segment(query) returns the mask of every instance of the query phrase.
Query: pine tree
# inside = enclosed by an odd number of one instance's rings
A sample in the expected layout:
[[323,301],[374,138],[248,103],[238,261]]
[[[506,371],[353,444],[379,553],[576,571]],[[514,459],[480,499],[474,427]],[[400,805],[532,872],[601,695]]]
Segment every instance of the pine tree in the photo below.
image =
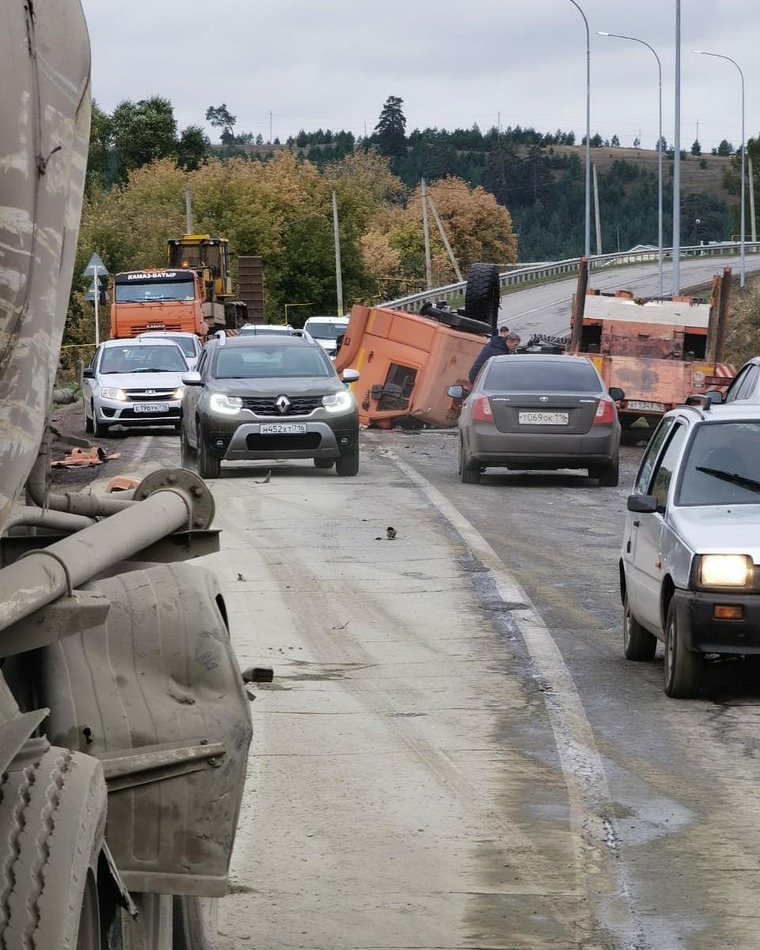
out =
[[400,97],[389,96],[382,109],[378,123],[374,129],[373,136],[380,154],[391,157],[405,155],[407,146],[406,135],[406,119],[402,109],[403,101]]

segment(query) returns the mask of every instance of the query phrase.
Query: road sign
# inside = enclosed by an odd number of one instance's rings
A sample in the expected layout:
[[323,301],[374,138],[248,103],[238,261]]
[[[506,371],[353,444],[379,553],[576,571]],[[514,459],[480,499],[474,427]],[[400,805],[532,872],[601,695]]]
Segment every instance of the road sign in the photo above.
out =
[[98,253],[93,253],[83,272],[83,276],[92,276],[93,278],[98,277],[109,276],[109,273]]

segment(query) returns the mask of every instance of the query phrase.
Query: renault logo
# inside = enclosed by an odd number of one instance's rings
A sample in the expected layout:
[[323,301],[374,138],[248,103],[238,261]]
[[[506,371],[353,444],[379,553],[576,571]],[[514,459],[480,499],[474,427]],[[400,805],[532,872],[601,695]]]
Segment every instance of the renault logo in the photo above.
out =
[[291,406],[291,403],[287,396],[283,395],[279,395],[275,401],[275,404],[280,413],[283,414],[287,413]]

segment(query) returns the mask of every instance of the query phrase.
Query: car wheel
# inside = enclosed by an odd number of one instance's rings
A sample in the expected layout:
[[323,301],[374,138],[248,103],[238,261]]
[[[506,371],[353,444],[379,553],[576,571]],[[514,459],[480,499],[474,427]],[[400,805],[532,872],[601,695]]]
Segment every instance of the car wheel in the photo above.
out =
[[108,425],[98,422],[94,412],[94,406],[93,408],[93,431],[96,438],[108,438],[110,435],[110,428]]
[[616,457],[612,463],[596,467],[592,475],[591,468],[589,471],[590,476],[598,478],[600,487],[616,487],[619,483],[619,459]]
[[316,458],[313,460],[316,468],[321,469],[328,469],[332,468],[335,463],[335,459],[321,458]]
[[339,476],[354,476],[358,474],[359,468],[359,446],[357,442],[346,454],[342,454],[336,461],[336,471]]
[[221,470],[221,464],[220,459],[212,455],[208,450],[202,428],[199,424],[197,427],[197,454],[198,472],[201,477],[205,479],[212,478],[218,478]]
[[628,601],[627,595],[624,604],[623,631],[624,654],[627,659],[633,661],[651,661],[655,656],[657,644],[657,638],[638,623],[631,613]]
[[88,416],[86,402],[83,402],[84,424],[85,429],[85,433],[89,434],[93,434],[93,421],[92,417]]
[[196,454],[190,445],[188,440],[184,426],[181,431],[180,441],[181,451],[181,465],[183,469],[191,470],[195,470],[197,466]]
[[459,448],[459,472],[462,483],[469,484],[478,484],[480,481],[480,476],[481,472],[479,463],[473,461],[469,456],[464,446],[464,440],[460,437]]
[[675,603],[671,600],[667,615],[665,637],[664,692],[671,698],[693,698],[698,694],[701,682],[703,661],[701,654],[688,650],[684,644],[683,635],[679,627]]

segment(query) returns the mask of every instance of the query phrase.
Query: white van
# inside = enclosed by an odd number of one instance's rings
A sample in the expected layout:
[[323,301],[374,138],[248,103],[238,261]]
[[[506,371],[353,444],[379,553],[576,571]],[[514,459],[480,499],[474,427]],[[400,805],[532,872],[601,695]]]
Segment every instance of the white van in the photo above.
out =
[[304,325],[304,330],[323,347],[330,356],[335,356],[337,349],[337,338],[345,332],[349,322],[349,316],[315,316],[307,319]]

